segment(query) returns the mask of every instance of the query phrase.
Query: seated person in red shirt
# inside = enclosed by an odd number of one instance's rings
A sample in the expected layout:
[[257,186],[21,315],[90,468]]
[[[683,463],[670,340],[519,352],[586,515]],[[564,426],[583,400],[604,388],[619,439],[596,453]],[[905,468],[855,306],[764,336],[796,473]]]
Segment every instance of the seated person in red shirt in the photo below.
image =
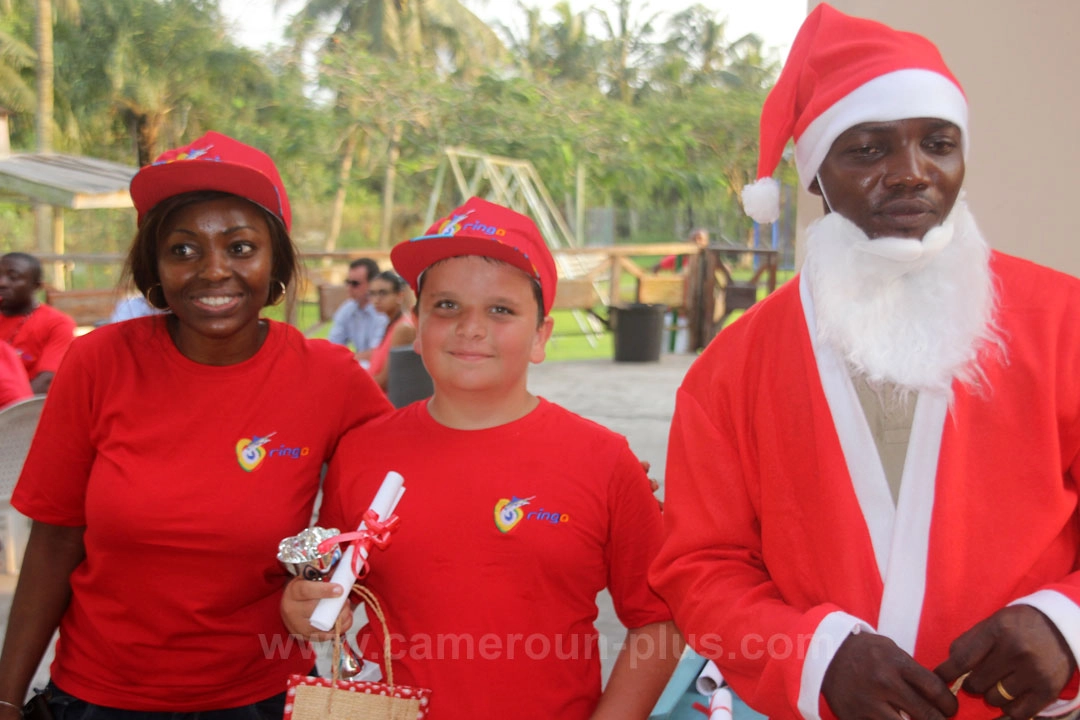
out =
[[[682,262],[680,265],[678,256],[672,254],[664,257],[652,267],[652,272],[657,273],[661,271],[668,271],[675,272],[686,266],[690,256],[682,256]],[[709,236],[708,231],[703,228],[697,228],[690,234],[689,241],[695,243],[702,251],[709,245]]]
[[0,257],[0,338],[15,349],[24,364],[33,392],[37,394],[46,393],[65,353],[74,338],[75,322],[71,317],[49,306],[37,302],[35,294],[42,286],[42,272],[40,262],[27,253],[13,252]]
[[21,359],[13,348],[5,344],[0,344],[0,410],[16,402],[34,396],[26,372]]

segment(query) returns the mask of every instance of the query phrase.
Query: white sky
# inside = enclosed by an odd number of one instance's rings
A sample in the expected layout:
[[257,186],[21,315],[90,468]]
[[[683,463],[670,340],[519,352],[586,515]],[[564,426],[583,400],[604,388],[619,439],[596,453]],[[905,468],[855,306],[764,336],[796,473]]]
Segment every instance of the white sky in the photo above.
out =
[[[783,59],[806,13],[807,0],[695,0],[699,3],[716,11],[719,17],[728,19],[728,40],[734,40],[749,32],[755,32],[764,38],[766,45],[777,49]],[[274,13],[275,0],[221,0],[221,8],[237,29],[236,40],[245,45],[261,49],[266,45],[279,43],[282,26],[303,0],[284,0],[282,11]],[[466,5],[485,21],[499,21],[512,27],[518,26],[521,13],[515,0],[463,0]],[[693,4],[694,0],[635,0],[632,6],[638,16],[645,17],[662,11],[661,23],[664,18]],[[605,0],[569,0],[574,11],[582,11],[592,6],[612,6]],[[549,8],[555,4],[555,0],[525,0],[525,5]]]

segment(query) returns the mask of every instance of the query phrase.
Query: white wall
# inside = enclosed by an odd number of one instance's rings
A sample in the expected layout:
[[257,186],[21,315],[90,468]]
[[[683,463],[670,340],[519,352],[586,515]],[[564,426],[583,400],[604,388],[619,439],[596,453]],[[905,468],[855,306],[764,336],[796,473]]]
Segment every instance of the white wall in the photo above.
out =
[[[935,42],[967,94],[970,107],[971,146],[965,184],[968,200],[986,237],[993,247],[1080,276],[1080,87],[1080,0],[829,0],[835,8],[851,14],[873,18],[894,27],[920,33]],[[807,223],[821,215],[820,198],[801,192],[798,211],[798,242],[801,249]],[[809,9],[821,0],[808,0]]]

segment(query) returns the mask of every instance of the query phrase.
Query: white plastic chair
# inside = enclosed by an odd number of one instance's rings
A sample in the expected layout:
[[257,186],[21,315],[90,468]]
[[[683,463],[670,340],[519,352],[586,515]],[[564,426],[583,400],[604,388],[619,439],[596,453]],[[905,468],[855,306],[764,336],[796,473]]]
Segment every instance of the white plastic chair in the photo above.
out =
[[27,455],[39,419],[45,396],[39,395],[8,406],[0,411],[0,539],[3,555],[3,571],[10,575],[18,572],[29,531],[29,520],[11,506],[10,499]]

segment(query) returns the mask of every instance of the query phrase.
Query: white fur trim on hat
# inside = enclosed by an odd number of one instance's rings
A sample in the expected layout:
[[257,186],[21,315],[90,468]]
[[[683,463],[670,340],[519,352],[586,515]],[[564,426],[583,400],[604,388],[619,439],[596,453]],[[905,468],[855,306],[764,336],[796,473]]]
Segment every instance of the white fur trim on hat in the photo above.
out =
[[914,118],[939,118],[953,123],[961,129],[964,157],[968,154],[969,142],[967,101],[959,87],[948,78],[937,72],[921,69],[904,69],[882,75],[865,83],[835,103],[811,122],[795,143],[795,160],[801,184],[808,189],[836,138],[848,129],[865,122],[886,122]]
[[747,215],[757,222],[763,224],[774,223],[780,216],[780,186],[777,180],[770,177],[765,177],[744,186],[741,195],[743,207]]

